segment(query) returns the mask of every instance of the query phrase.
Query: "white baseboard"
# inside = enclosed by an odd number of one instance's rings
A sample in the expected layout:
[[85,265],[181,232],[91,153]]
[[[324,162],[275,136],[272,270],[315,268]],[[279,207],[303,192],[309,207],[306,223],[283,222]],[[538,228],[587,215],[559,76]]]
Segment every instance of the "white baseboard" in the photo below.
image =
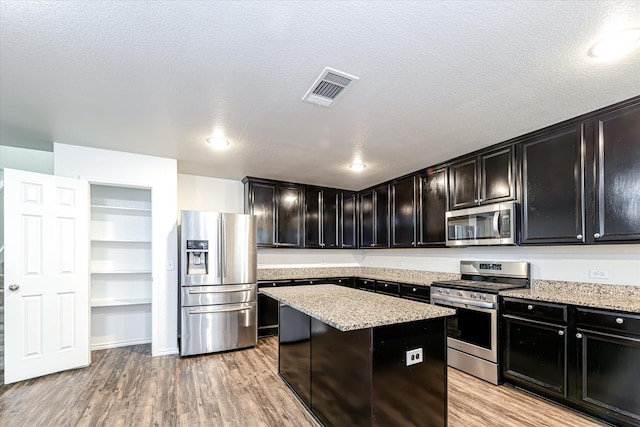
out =
[[136,345],[145,344],[151,344],[151,338],[145,338],[133,340],[112,342],[101,343],[91,344],[91,350],[101,350],[105,349]]
[[157,354],[153,354],[154,357],[158,356],[162,356],[178,354],[179,353],[179,349],[176,347],[177,348],[166,349],[160,350],[155,353]]

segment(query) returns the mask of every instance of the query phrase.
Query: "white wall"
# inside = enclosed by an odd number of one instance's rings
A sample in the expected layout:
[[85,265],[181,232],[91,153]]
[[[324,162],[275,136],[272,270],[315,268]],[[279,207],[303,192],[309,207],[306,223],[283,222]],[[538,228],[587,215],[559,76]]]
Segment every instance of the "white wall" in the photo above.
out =
[[55,175],[86,179],[90,181],[99,182],[138,184],[152,189],[152,267],[153,275],[152,308],[152,354],[157,355],[177,353],[177,335],[178,289],[177,270],[167,271],[166,266],[169,259],[177,266],[177,160],[106,150],[54,143],[54,171]]
[[8,168],[47,174],[53,174],[54,164],[54,159],[53,152],[34,149],[30,149],[10,146],[0,145],[0,169]]
[[[640,244],[630,245],[529,247],[492,247],[429,249],[362,250],[359,261],[364,266],[372,266],[458,273],[459,269],[459,261],[464,260],[527,261],[531,263],[531,274],[533,279],[539,279],[612,284],[640,285]],[[589,269],[608,270],[609,279],[595,279],[589,277]]]
[[192,175],[182,174],[178,174],[178,210],[204,210],[229,213],[244,213],[243,185],[241,181],[214,178]]

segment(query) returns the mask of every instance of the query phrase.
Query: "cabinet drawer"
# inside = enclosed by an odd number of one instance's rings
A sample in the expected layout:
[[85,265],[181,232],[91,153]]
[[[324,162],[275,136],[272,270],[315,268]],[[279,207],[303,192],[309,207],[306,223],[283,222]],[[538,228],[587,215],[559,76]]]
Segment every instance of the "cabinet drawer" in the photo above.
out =
[[272,281],[262,281],[258,282],[258,288],[271,287],[284,286],[291,285],[293,281],[289,280],[274,280]]
[[627,313],[612,312],[606,311],[578,308],[576,323],[578,327],[624,333],[640,335],[640,315],[635,315]]
[[327,279],[326,283],[332,283],[340,286],[351,287],[353,288],[355,285],[355,280],[352,278],[330,278],[332,279]]
[[404,284],[400,284],[400,290],[401,296],[404,298],[417,300],[422,301],[429,303],[430,301],[430,288],[426,286],[414,285]]
[[375,291],[375,280],[369,279],[362,279],[358,278],[357,281],[356,286],[358,289],[370,291]]
[[398,296],[400,292],[399,283],[385,282],[378,281],[375,285],[376,292],[389,295]]
[[199,286],[187,286],[181,287],[181,306],[186,307],[223,304],[244,303],[255,302],[257,293],[256,285],[221,285]]
[[537,301],[527,300],[508,298],[504,298],[503,311],[504,314],[509,314],[526,318],[541,320],[559,323],[567,323],[567,306]]

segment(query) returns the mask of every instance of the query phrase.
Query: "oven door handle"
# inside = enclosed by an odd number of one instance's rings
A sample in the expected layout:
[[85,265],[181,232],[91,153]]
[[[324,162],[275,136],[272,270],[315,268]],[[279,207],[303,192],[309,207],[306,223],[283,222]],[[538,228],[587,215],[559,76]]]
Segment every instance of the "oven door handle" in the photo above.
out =
[[441,304],[461,308],[465,308],[480,311],[486,312],[490,312],[496,309],[496,304],[487,302],[469,302],[465,300],[454,298],[450,298],[444,299],[436,297],[433,297],[433,302],[436,304]]

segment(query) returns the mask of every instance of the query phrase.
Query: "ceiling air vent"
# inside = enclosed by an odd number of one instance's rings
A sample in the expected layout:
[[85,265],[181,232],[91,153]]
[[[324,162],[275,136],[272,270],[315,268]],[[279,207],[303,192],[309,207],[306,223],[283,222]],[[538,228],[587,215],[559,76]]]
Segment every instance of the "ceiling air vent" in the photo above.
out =
[[359,78],[331,68],[326,67],[301,100],[324,107],[331,107],[344,92],[347,87],[355,80]]

